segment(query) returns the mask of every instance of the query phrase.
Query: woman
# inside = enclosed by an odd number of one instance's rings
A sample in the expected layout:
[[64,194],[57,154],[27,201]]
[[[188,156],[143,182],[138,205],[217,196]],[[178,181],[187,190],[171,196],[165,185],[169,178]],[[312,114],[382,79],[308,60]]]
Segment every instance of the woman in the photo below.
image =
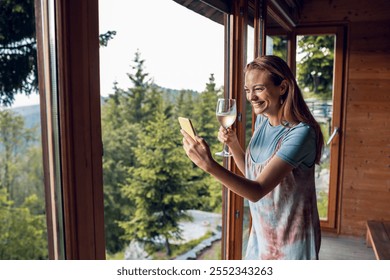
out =
[[220,165],[213,159],[208,144],[198,136],[195,141],[183,131],[183,146],[189,158],[199,167],[213,176],[229,189],[241,196],[248,199],[252,217],[252,225],[245,259],[318,259],[321,235],[316,199],[314,174],[315,164],[320,162],[323,141],[323,137],[319,126],[310,112],[297,85],[296,81],[288,65],[277,56],[262,56],[247,65],[245,69],[245,88],[246,98],[251,102],[256,118],[255,131],[245,153],[242,149],[234,132],[220,127],[218,140],[228,145],[237,166],[245,176],[245,178],[231,172]]

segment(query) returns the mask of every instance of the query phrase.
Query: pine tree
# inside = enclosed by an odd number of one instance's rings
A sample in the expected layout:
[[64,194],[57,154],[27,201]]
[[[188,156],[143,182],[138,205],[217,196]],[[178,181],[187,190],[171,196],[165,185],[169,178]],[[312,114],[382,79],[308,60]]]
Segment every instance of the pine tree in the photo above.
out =
[[130,220],[120,224],[125,230],[127,240],[136,240],[145,244],[145,248],[150,254],[158,250],[160,246],[164,244],[167,256],[171,254],[171,241],[181,239],[181,231],[179,227],[179,221],[188,218],[184,211],[191,208],[195,197],[191,187],[189,170],[191,170],[190,163],[186,157],[181,144],[181,136],[177,122],[173,122],[164,112],[164,108],[160,107],[155,116],[154,120],[149,121],[143,130],[139,131],[139,140],[138,145],[134,150],[138,166],[130,169],[128,184],[123,189],[124,195],[135,199],[135,216]]
[[[0,105],[9,106],[14,102],[15,94],[23,94],[28,95],[37,93],[38,89],[38,76],[36,46],[34,0],[2,0],[0,3]],[[107,46],[108,41],[112,39],[117,31],[107,31],[106,33],[99,35],[99,41],[101,46]]]
[[20,175],[21,165],[26,161],[24,157],[28,153],[29,145],[34,139],[34,130],[25,128],[23,117],[9,110],[0,110],[0,187],[5,188],[10,196],[10,199],[18,202],[18,205],[23,202],[26,196],[25,193],[26,184],[28,184],[28,181],[22,181]]
[[[199,96],[197,101],[194,106],[194,115],[193,119],[194,125],[199,135],[206,140],[212,151],[222,150],[222,145],[218,140],[217,136],[220,125],[216,119],[215,110],[217,102],[217,99],[222,97],[221,91],[216,87],[214,75],[211,74],[204,90]],[[198,209],[206,211],[219,211],[222,205],[221,190],[221,184],[208,174],[196,168],[195,175],[192,179],[197,190],[198,194]],[[216,158],[217,161],[222,164],[222,158]]]
[[104,185],[105,220],[106,238],[106,246],[109,253],[115,253],[123,249],[126,241],[121,238],[124,233],[123,229],[119,227],[118,223],[130,218],[134,215],[134,198],[130,197],[125,197],[121,191],[121,187],[126,184],[126,180],[130,180],[128,170],[139,165],[134,152],[133,147],[137,146],[138,140],[138,134],[149,120],[154,118],[157,109],[162,102],[161,95],[157,87],[148,78],[149,74],[144,71],[144,62],[138,50],[133,61],[136,64],[131,67],[134,72],[126,74],[133,83],[133,87],[126,90],[119,88],[115,82],[114,87],[114,93],[109,95],[102,108],[102,128],[104,151],[103,163]]
[[204,139],[208,142],[211,147],[218,142],[217,138],[219,126],[219,124],[216,118],[215,111],[217,100],[219,96],[220,92],[216,88],[215,79],[212,73],[209,78],[209,82],[206,83],[206,87],[204,91],[200,95],[197,101],[194,105],[194,111],[195,116],[193,122],[194,120],[194,125],[198,128],[199,132]]
[[192,119],[193,119],[194,113],[194,105],[197,101],[199,97],[198,95],[194,97],[194,95],[193,91],[183,90],[181,90],[178,97],[176,101],[175,112],[176,117],[186,117]]
[[133,61],[135,65],[131,66],[132,70],[136,73],[127,73],[127,75],[133,84],[132,88],[125,92],[127,98],[125,98],[123,103],[126,107],[126,111],[128,114],[124,116],[128,122],[137,123],[144,121],[144,107],[147,93],[149,89],[151,84],[149,79],[147,78],[149,74],[144,72],[144,64],[145,60],[141,59],[141,55],[138,50],[135,55],[135,59]]
[[0,110],[0,219],[1,223],[0,230],[0,259],[46,259],[48,254],[47,247],[46,220],[45,215],[43,185],[43,173],[41,152],[41,148],[36,145],[34,129],[29,129],[25,127],[23,117],[9,110]]
[[26,198],[23,204],[19,206],[15,206],[13,201],[10,199],[6,189],[0,189],[0,218],[1,222],[0,233],[0,259],[17,260],[47,259],[48,255],[46,225],[46,219],[44,214],[35,214],[33,209],[39,209],[40,207],[37,196],[33,195]]
[[16,0],[12,1],[0,1],[0,105],[8,106],[12,104],[14,100],[14,95],[18,93],[29,94],[36,92],[38,83],[37,78],[36,47],[35,30],[34,1],[30,0]]
[[132,204],[132,200],[126,199],[122,194],[120,190],[121,186],[126,183],[128,168],[134,165],[134,154],[131,149],[136,143],[136,124],[129,124],[122,116],[122,112],[118,109],[120,102],[115,99],[122,97],[114,95],[113,97],[107,100],[102,109],[102,136],[104,148],[103,166],[104,200],[105,218],[106,248],[109,253],[115,253],[123,249],[125,242],[120,238],[124,233],[122,228],[118,227],[118,221],[124,220],[131,214]]

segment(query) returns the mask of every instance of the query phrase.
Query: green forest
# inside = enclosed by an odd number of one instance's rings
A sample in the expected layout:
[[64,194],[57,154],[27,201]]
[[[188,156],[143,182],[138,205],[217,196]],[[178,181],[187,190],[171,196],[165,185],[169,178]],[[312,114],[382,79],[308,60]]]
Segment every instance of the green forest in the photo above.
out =
[[170,240],[180,240],[182,236],[178,224],[184,219],[188,219],[184,210],[193,209],[208,211],[221,211],[221,186],[189,161],[182,147],[182,137],[177,118],[183,116],[191,118],[200,136],[206,139],[213,149],[222,149],[217,139],[218,123],[215,116],[215,107],[218,96],[222,94],[221,88],[217,88],[212,73],[203,92],[199,93],[189,90],[170,90],[158,87],[144,70],[144,62],[140,53],[136,53],[131,72],[128,76],[134,86],[126,91],[114,85],[113,93],[107,98],[102,106],[102,128],[104,152],[103,163],[105,204],[106,246],[108,253],[115,253],[123,249],[128,242],[135,240],[142,243],[149,254],[164,250],[168,256],[172,254]]
[[[221,212],[221,185],[202,172],[189,161],[182,147],[182,137],[177,119],[181,115],[192,118],[199,135],[205,138],[213,149],[218,150],[222,147],[217,138],[218,124],[215,115],[215,107],[217,99],[222,93],[222,89],[217,87],[212,73],[203,92],[199,93],[191,90],[177,90],[162,88],[153,83],[151,78],[144,70],[144,62],[140,53],[136,53],[131,71],[128,75],[134,86],[125,90],[114,85],[112,94],[102,100],[102,132],[104,152],[103,160],[106,245],[108,255],[121,252],[130,241],[135,240],[142,243],[149,255],[162,250],[169,257],[172,253],[171,240],[180,240],[182,236],[178,226],[179,222],[191,218],[186,216],[185,209],[195,209],[212,212]],[[0,215],[6,226],[2,226],[0,232],[0,259],[45,259],[47,255],[42,162],[39,125],[32,128],[26,128],[24,118],[12,110],[5,109],[0,111],[0,144],[0,166],[2,166],[0,176]]]
[[0,230],[0,259],[46,259],[48,254],[46,231],[46,220],[43,182],[42,151],[39,139],[40,132],[37,125],[33,128],[26,128],[23,117],[10,110],[0,110],[0,219],[1,223]]

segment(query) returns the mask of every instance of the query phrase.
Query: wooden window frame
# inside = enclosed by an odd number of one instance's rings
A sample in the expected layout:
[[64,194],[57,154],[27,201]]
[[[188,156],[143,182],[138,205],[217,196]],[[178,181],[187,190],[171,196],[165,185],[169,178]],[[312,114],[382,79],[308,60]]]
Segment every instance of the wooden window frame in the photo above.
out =
[[61,228],[59,218],[62,214],[59,210],[59,203],[63,199],[56,197],[56,179],[59,174],[56,174],[55,161],[52,150],[56,144],[53,133],[53,121],[52,111],[50,106],[52,93],[51,86],[50,58],[49,41],[48,11],[47,2],[43,1],[35,1],[35,12],[37,43],[37,53],[38,75],[40,98],[40,108],[41,130],[44,178],[46,213],[46,217],[48,244],[48,253],[49,259],[59,259],[64,258],[63,251],[62,241],[60,237],[61,233]]
[[[238,141],[244,148],[245,138],[245,100],[242,99],[244,75],[243,70],[246,63],[246,48],[247,26],[248,0],[238,0],[232,2],[231,12],[228,16],[229,20],[225,22],[225,29],[227,34],[225,59],[227,58],[225,69],[228,81],[225,80],[225,97],[236,99],[238,117],[232,128],[237,132]],[[232,260],[233,259],[241,259],[242,243],[243,203],[243,198],[224,187],[223,190],[223,219],[224,229],[222,237],[224,242],[222,248],[222,259]],[[231,158],[227,158],[223,164],[234,173],[242,175],[237,167]]]
[[[239,0],[232,1],[229,18],[225,23],[226,39],[225,55],[226,59],[225,63],[226,67],[225,70],[227,77],[225,80],[225,96],[236,99],[237,100],[238,116],[237,120],[233,126],[237,134],[238,140],[243,149],[245,149],[246,105],[246,98],[244,94],[244,68],[247,62],[247,31],[249,11],[249,4],[254,11],[253,25],[254,29],[254,58],[265,53],[265,41],[266,5],[267,1],[263,0]],[[223,190],[223,221],[224,225],[222,253],[223,259],[234,260],[242,259],[243,218],[244,212],[244,199],[240,196],[225,188]],[[237,174],[243,176],[243,175],[230,157],[225,162],[225,167]],[[254,123],[254,118],[252,114],[252,127]]]
[[[44,118],[42,127],[44,159],[45,187],[47,200],[46,207],[48,219],[49,258],[54,259],[60,258],[71,259],[105,259],[104,216],[102,166],[102,158],[103,150],[101,137],[99,73],[99,25],[98,0],[63,0],[51,1],[55,10],[55,42],[49,42],[45,30],[49,21],[46,11],[47,3],[51,0],[35,0],[37,19],[37,39],[41,103],[41,114]],[[53,174],[51,160],[55,152],[51,140],[54,128],[50,125],[51,106],[49,102],[51,94],[57,94],[59,115],[58,120],[60,137],[59,150],[60,174]],[[50,77],[50,64],[48,54],[50,47],[56,47],[57,77]],[[58,217],[57,221],[63,219],[63,233],[58,231],[55,217],[59,214],[54,208],[55,200],[61,200],[63,204],[63,217]],[[54,175],[60,176],[61,197],[53,193]],[[64,255],[59,254],[57,241],[59,233],[64,235]],[[49,89],[53,79],[57,79],[58,91],[53,93]]]
[[[294,36],[296,39],[296,35],[306,35],[313,34],[317,35],[326,34],[333,34],[336,36],[334,68],[334,73],[333,78],[334,82],[333,87],[333,98],[334,102],[337,106],[333,108],[332,128],[337,126],[339,129],[339,134],[332,143],[332,145],[338,144],[336,148],[332,148],[330,156],[331,160],[337,161],[337,166],[333,165],[330,172],[329,185],[328,216],[327,220],[321,220],[321,228],[326,231],[339,232],[341,217],[340,218],[341,201],[337,198],[340,196],[341,190],[343,157],[342,156],[344,148],[344,139],[342,131],[344,130],[345,118],[343,114],[346,109],[345,94],[344,94],[346,86],[344,81],[346,80],[345,74],[346,58],[346,50],[347,24],[341,22],[330,25],[321,24],[313,25],[302,25],[296,28],[294,32]],[[296,47],[296,41],[292,44]],[[294,58],[295,61],[295,54],[293,54]]]

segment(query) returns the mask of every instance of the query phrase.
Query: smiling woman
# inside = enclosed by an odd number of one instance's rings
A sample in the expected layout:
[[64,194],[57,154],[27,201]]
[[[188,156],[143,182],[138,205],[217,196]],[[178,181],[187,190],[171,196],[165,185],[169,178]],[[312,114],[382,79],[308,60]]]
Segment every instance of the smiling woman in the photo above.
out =
[[191,160],[200,168],[214,177],[233,192],[249,200],[252,219],[252,224],[245,259],[318,259],[321,240],[320,225],[317,207],[314,174],[315,163],[318,163],[321,156],[323,140],[321,130],[305,103],[292,73],[286,62],[276,56],[260,56],[247,65],[245,72],[245,89],[257,118],[254,134],[245,152],[240,145],[236,134],[224,129],[219,130],[219,140],[229,146],[236,164],[245,177],[237,175],[220,165],[212,158],[208,144],[199,136],[194,140],[183,132],[184,149]]

